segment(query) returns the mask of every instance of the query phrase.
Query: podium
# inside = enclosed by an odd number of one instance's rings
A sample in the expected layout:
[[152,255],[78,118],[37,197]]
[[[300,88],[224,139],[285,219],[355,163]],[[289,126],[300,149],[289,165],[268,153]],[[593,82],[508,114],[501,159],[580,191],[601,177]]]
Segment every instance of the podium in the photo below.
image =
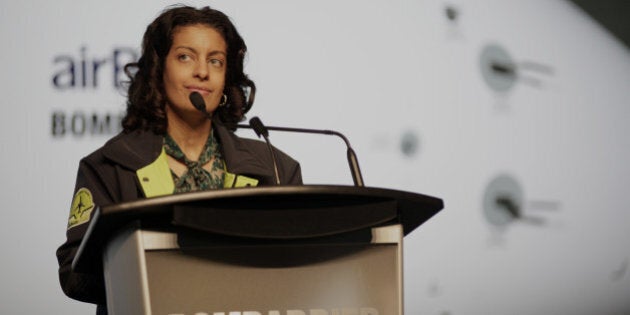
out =
[[276,186],[272,187],[245,188],[189,193],[146,199],[99,208],[95,212],[72,265],[74,271],[104,275],[109,314],[222,315],[390,315],[403,314],[402,239],[443,208],[442,200],[421,194],[377,188],[342,186]]

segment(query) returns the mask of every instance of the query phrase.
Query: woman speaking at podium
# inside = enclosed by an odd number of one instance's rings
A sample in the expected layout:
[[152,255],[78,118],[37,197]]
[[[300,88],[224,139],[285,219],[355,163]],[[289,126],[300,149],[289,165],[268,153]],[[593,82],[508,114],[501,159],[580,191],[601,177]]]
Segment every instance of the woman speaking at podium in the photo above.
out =
[[[253,103],[256,89],[254,84],[242,70],[247,47],[228,17],[221,12],[207,7],[200,9],[184,6],[168,8],[147,27],[142,44],[142,54],[138,62],[126,65],[125,70],[130,79],[129,83],[126,115],[123,120],[123,132],[110,140],[102,147],[81,160],[67,228],[67,240],[57,251],[61,286],[66,295],[77,300],[98,304],[97,313],[106,314],[103,277],[76,273],[71,270],[71,264],[95,208],[133,200],[177,193],[247,186],[273,185],[277,182],[272,158],[265,143],[255,140],[239,138],[233,132]],[[275,150],[279,181],[283,184],[293,185],[302,183],[299,163],[280,151]],[[206,104],[197,109],[192,103],[190,94],[196,94],[197,105]]]

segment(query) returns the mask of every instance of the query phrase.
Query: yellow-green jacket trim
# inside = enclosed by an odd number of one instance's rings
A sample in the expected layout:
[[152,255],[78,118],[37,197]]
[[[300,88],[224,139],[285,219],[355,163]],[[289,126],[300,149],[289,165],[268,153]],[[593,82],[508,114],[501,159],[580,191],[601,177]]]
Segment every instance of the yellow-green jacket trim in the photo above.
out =
[[[168,164],[167,155],[163,149],[155,161],[137,170],[136,174],[146,198],[173,194],[175,188],[171,172]],[[225,170],[224,181],[224,188],[256,187],[259,181],[256,179],[241,175],[236,175]]]
[[156,160],[148,165],[137,170],[136,173],[141,186],[146,198],[173,194],[175,188],[170,169],[168,165],[167,156],[165,151],[162,147],[162,151]]

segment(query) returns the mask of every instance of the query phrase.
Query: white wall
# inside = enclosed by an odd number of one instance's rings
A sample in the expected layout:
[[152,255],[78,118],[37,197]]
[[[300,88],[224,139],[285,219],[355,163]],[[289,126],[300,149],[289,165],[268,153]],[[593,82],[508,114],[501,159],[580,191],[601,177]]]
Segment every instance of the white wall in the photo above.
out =
[[[361,1],[273,1],[215,1],[210,4],[231,16],[251,49],[246,70],[259,86],[256,105],[249,116],[259,115],[266,124],[339,130],[347,135],[357,151],[367,185],[412,191],[444,198],[446,209],[405,239],[405,314],[618,314],[630,312],[630,216],[626,201],[630,178],[629,106],[630,58],[629,51],[570,3],[563,1],[439,1],[435,0]],[[57,284],[55,250],[63,241],[78,159],[100,146],[111,135],[52,134],[52,114],[63,111],[68,121],[74,113],[102,118],[123,112],[124,95],[113,87],[112,60],[101,65],[97,86],[56,89],[51,80],[66,64],[54,58],[71,56],[79,69],[82,58],[91,61],[111,58],[116,48],[138,49],[144,28],[169,3],[165,1],[16,1],[0,3],[2,53],[0,79],[5,109],[0,126],[3,137],[0,244],[3,254],[0,271],[0,314],[91,314],[93,306],[66,299]],[[341,143],[334,139],[304,137],[273,134],[272,141],[302,162],[306,183],[351,184]],[[508,174],[522,187],[525,216],[544,219],[542,226],[517,221],[498,229],[484,218],[483,197],[488,183],[500,174]],[[484,81],[479,63],[481,51],[490,42],[503,47],[518,65],[531,61],[551,68],[551,73],[523,70],[509,92],[494,92]],[[417,150],[408,156],[399,147],[406,133],[416,138]],[[444,12],[447,5],[460,12],[455,22],[448,20]],[[537,201],[551,202],[552,209],[539,209]]]

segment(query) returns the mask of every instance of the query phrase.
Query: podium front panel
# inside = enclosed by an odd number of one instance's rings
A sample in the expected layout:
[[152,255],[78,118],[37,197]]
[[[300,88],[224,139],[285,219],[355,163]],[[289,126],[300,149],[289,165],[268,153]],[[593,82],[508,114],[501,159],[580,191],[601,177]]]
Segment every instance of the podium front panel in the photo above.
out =
[[281,315],[402,315],[402,228],[399,224],[371,229],[371,240],[361,243],[332,242],[322,243],[258,244],[254,245],[232,244],[221,245],[214,242],[209,246],[187,248],[178,245],[177,234],[132,229],[121,235],[119,241],[113,242],[127,245],[110,247],[109,255],[106,259],[107,270],[127,270],[138,263],[143,266],[133,272],[141,275],[143,285],[138,287],[136,278],[107,271],[108,287],[117,289],[108,293],[108,304],[113,314],[143,314],[178,315],[198,314]]
[[[398,247],[393,245],[360,246],[356,245],[310,246],[306,248],[281,247],[275,248],[230,248],[206,250],[203,255],[190,255],[175,251],[152,251],[145,253],[153,314],[194,314],[201,313],[214,314],[218,313],[235,314],[246,312],[250,314],[341,315],[355,314],[359,315],[400,314],[399,303],[400,298],[398,260]],[[235,264],[223,261],[214,257],[227,257],[249,259],[263,255],[265,260],[271,258],[279,251],[303,255],[315,255],[333,251],[350,252],[334,259],[290,266],[257,266],[253,264]]]

